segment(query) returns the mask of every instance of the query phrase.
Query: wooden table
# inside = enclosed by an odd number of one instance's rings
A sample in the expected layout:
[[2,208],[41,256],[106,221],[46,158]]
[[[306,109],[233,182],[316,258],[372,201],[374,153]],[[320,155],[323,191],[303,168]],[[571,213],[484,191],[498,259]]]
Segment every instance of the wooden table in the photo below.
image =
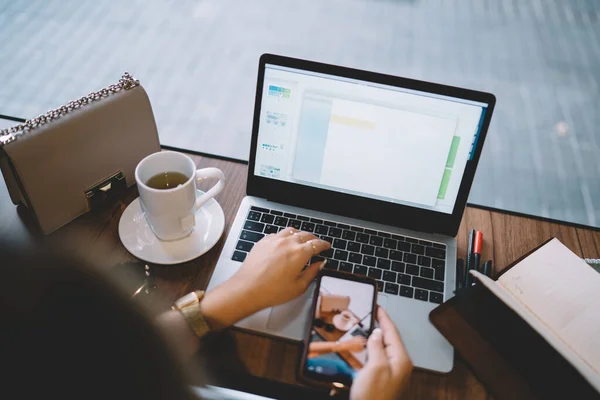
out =
[[[475,228],[486,233],[482,257],[494,259],[496,271],[502,268],[547,238],[555,236],[579,256],[590,258],[600,258],[600,232],[560,224],[468,207],[463,218],[458,237],[459,256],[465,254],[469,228]],[[0,234],[21,242],[33,242],[44,240],[90,260],[101,268],[109,268],[118,263],[134,259],[120,243],[117,230],[119,219],[127,204],[138,195],[133,187],[120,203],[83,216],[48,237],[40,238],[33,235],[27,227],[31,225],[27,212],[21,207],[17,208],[11,202],[4,184],[0,184]],[[192,290],[206,287],[240,202],[245,194],[247,165],[207,157],[193,156],[199,168],[211,166],[220,168],[227,178],[226,189],[216,198],[224,210],[226,221],[226,232],[216,246],[205,255],[195,260],[181,265],[160,267],[155,269],[159,291],[164,297],[164,308],[176,298]],[[296,344],[231,330],[221,348],[215,349],[220,359],[226,359],[228,363],[233,362],[253,375],[267,377],[295,384],[300,347]],[[454,370],[446,376],[415,370],[407,398],[484,399],[491,397],[461,359],[457,358]]]

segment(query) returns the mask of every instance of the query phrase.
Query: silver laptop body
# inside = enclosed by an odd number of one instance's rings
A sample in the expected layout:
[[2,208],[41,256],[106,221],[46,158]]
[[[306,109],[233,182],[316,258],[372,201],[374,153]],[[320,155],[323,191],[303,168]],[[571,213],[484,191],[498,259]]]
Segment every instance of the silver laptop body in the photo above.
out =
[[[335,243],[333,253],[328,255],[328,267],[372,276],[382,282],[377,302],[388,312],[398,329],[416,368],[448,373],[453,367],[453,348],[429,321],[429,314],[439,303],[452,297],[456,286],[456,235],[495,101],[493,95],[272,55],[263,55],[260,60],[247,194],[240,206],[208,286],[210,290],[231,277],[239,268],[247,250],[261,236],[295,224]],[[385,166],[387,161],[352,153],[361,147],[338,140],[335,135],[363,140],[363,133],[379,148],[363,150],[392,154],[376,142],[406,117],[410,123],[410,132],[423,131],[422,138],[434,127],[440,127],[440,140],[430,144],[415,143],[411,149],[397,152],[414,159],[414,166],[423,162],[409,152],[422,151],[422,156],[434,160],[415,171],[407,167],[407,172],[417,174],[422,171],[423,188],[417,190],[397,189],[397,193],[409,192],[410,202],[399,198],[386,201],[388,193],[402,164],[401,159],[380,174],[382,182],[355,182],[345,176],[343,155],[356,157],[357,169],[365,158]],[[300,342],[308,322],[312,286],[303,296],[283,305],[263,310],[239,322],[237,328]],[[419,98],[398,100],[399,108],[384,96],[393,94],[385,91],[425,97],[430,107],[419,103]],[[455,139],[469,122],[470,108],[482,110],[479,122],[470,122],[472,132]],[[449,196],[452,184],[456,185],[454,198],[446,212],[438,212],[439,200]],[[376,166],[364,166],[367,171],[347,171],[357,178],[379,170]],[[323,151],[314,145],[320,129],[326,137]],[[457,183],[447,177],[448,171],[463,175]],[[426,183],[435,180],[436,199],[431,200],[431,189]],[[360,192],[361,187],[373,187],[376,194]],[[397,178],[406,182],[420,182],[418,177]],[[435,162],[435,155],[444,153],[444,163]],[[419,198],[429,206],[417,207],[413,206]],[[321,162],[321,171],[315,172],[314,164]]]

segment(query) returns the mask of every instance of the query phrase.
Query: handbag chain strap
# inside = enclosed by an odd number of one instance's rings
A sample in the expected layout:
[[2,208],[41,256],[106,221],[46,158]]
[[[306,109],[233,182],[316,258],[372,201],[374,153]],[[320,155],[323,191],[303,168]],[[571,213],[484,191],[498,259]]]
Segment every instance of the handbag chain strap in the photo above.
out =
[[20,136],[33,129],[63,116],[74,110],[113,94],[123,90],[128,90],[140,85],[140,82],[127,72],[124,72],[119,82],[75,100],[71,101],[65,105],[19,124],[6,129],[0,130],[0,148],[9,143],[13,142]]

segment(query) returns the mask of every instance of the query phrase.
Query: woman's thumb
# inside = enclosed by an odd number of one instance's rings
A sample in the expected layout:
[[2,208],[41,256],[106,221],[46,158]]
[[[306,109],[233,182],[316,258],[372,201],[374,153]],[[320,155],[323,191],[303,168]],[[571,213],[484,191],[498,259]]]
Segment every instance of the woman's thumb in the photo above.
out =
[[383,338],[381,328],[377,328],[373,330],[373,331],[368,340],[367,345],[368,360],[367,364],[386,364],[387,360],[383,343]]

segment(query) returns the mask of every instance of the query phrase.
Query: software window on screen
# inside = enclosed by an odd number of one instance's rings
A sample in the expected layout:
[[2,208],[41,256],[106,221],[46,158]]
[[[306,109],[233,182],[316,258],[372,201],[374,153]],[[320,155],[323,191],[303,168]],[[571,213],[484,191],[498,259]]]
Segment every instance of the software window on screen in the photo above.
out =
[[462,177],[484,110],[482,105],[465,103],[385,86],[280,67],[272,68],[266,67],[255,170],[256,175],[428,209],[451,213]]

